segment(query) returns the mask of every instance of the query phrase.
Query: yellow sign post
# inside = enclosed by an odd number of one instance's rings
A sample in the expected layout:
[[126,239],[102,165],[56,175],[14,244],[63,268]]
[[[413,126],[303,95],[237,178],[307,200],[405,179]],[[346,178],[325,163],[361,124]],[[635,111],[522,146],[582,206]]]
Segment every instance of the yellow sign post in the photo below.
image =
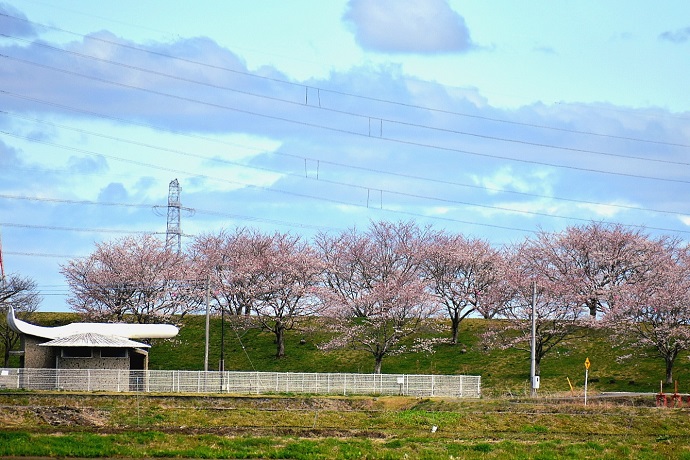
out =
[[586,407],[587,403],[587,397],[588,377],[588,371],[590,367],[591,364],[589,358],[587,357],[584,364],[585,364],[585,375],[584,396],[584,404]]

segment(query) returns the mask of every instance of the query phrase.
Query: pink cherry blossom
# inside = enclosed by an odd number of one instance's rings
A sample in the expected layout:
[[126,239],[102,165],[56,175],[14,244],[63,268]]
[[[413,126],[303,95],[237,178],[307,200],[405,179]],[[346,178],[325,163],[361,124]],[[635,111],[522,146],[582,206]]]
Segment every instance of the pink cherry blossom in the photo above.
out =
[[197,305],[189,302],[190,294],[195,289],[194,280],[188,280],[188,266],[185,256],[166,249],[164,243],[150,234],[138,237],[127,237],[116,241],[97,244],[94,253],[87,257],[71,260],[60,269],[70,287],[71,293],[68,300],[73,310],[85,314],[89,319],[123,321],[132,319],[136,322],[143,323],[178,320],[186,314],[197,309]]
[[320,292],[334,335],[333,339],[321,346],[325,349],[349,346],[370,353],[375,360],[374,373],[380,373],[383,358],[388,355],[407,351],[402,342],[420,331],[426,320],[438,311],[437,303],[433,301],[428,292],[426,282],[421,275],[422,250],[427,233],[410,222],[404,223],[373,222],[365,234],[352,229],[335,236],[320,234],[314,242],[324,264],[323,287]]

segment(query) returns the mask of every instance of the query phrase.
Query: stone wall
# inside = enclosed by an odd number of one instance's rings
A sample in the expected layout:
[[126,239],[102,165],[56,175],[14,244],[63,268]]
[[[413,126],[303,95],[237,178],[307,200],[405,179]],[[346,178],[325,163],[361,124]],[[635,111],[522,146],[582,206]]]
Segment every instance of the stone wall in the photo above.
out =
[[59,351],[51,347],[43,347],[39,345],[48,341],[48,339],[41,338],[33,336],[22,335],[21,339],[22,349],[24,351],[23,362],[23,368],[56,368],[56,354]]
[[92,357],[63,357],[61,351],[61,347],[53,347],[39,346],[49,340],[33,336],[22,335],[23,367],[29,369],[48,369],[52,368],[69,369],[105,369],[128,370],[130,367],[130,354],[135,351],[126,349],[123,357],[101,357],[101,353],[99,348],[92,349]]
[[99,349],[93,349],[93,357],[89,358],[76,358],[58,357],[58,368],[63,369],[108,369],[129,370],[129,355],[123,358],[100,358]]

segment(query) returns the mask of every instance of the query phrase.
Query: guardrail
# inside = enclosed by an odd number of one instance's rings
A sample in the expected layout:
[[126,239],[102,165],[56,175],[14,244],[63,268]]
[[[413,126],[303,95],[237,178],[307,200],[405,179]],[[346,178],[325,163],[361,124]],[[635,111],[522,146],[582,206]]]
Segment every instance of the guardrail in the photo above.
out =
[[464,375],[357,374],[333,373],[283,373],[269,372],[150,370],[146,371],[89,369],[0,369],[0,388],[40,390],[90,391],[173,393],[222,393],[255,394],[284,393],[346,395],[393,395],[470,398],[479,398],[481,394],[481,377]]

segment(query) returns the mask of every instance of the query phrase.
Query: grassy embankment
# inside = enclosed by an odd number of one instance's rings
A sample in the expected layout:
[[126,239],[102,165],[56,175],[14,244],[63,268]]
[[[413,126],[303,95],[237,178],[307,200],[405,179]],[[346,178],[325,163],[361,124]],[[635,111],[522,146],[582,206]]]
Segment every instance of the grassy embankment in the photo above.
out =
[[[657,392],[665,373],[664,362],[650,350],[631,350],[609,341],[607,331],[591,331],[588,336],[557,347],[543,359],[541,366],[541,394],[570,393],[568,378],[577,392],[582,392],[584,381],[584,361],[588,356],[592,364],[589,373],[589,387],[592,392],[627,391],[638,392]],[[480,336],[489,322],[481,319],[469,319],[462,322],[458,345],[443,344],[436,347],[436,352],[431,354],[421,353],[386,357],[383,362],[383,373],[481,375],[484,396],[523,395],[529,391],[529,353],[520,349],[484,351],[480,343]],[[238,330],[227,320],[225,330],[225,366],[227,370],[246,370],[292,372],[342,372],[371,373],[374,363],[370,355],[349,350],[322,352],[316,345],[327,337],[319,331],[304,332],[289,331],[286,336],[286,357],[277,360],[272,334],[255,330]],[[205,319],[202,315],[185,317],[180,333],[175,339],[154,341],[150,354],[150,369],[202,370],[204,361]],[[217,369],[220,357],[221,328],[219,319],[211,319],[209,361],[211,370]],[[674,377],[679,383],[679,392],[690,392],[690,361],[685,351],[676,360]],[[56,325],[78,320],[76,315],[68,313],[37,313],[31,321],[46,325]],[[621,361],[616,358],[632,354],[631,358]],[[673,388],[664,387],[666,392],[672,392]]]

